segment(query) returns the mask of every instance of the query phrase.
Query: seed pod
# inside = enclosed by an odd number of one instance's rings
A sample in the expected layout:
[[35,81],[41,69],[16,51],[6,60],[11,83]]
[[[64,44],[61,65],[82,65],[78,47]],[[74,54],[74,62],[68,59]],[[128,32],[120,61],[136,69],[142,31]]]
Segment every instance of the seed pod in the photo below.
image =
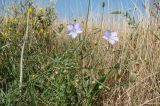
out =
[[105,6],[105,2],[103,2],[102,5],[103,9]]

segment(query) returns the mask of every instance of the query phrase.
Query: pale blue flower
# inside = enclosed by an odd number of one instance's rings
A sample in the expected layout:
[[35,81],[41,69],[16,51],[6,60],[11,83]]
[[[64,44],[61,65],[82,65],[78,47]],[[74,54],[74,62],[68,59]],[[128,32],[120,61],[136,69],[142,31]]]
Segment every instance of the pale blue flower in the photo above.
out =
[[114,45],[115,43],[119,41],[119,39],[117,33],[118,32],[107,30],[104,35],[103,38],[103,39],[107,40],[110,44]]
[[79,34],[83,32],[81,26],[80,28],[80,24],[78,23],[74,23],[76,24],[70,24],[66,27],[68,27],[68,33],[67,34],[71,36],[73,38],[77,37],[78,35]]

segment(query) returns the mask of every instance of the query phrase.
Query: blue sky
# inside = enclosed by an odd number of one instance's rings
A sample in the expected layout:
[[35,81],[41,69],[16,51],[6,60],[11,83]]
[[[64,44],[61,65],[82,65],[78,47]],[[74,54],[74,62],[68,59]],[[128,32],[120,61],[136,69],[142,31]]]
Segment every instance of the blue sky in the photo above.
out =
[[[93,16],[97,16],[97,14],[101,14],[102,12],[102,2],[104,2],[106,3],[105,10],[105,14],[109,14],[107,13],[116,10],[132,10],[136,7],[138,7],[142,14],[143,13],[145,12],[143,7],[142,4],[146,1],[144,0],[91,0],[91,12]],[[88,5],[88,1],[90,0],[57,0],[57,2],[55,6],[55,9],[58,14],[58,17],[64,19],[69,19],[85,17],[87,12]],[[50,0],[35,0],[36,4],[40,6],[41,7],[45,7],[49,5],[51,5],[50,2]],[[4,1],[9,2],[13,0],[0,0],[1,1]],[[133,11],[130,12],[134,15],[135,15],[135,12]],[[151,0],[149,1],[154,1],[152,0]],[[0,3],[1,5],[1,2]]]
[[[116,10],[134,10],[135,7],[138,7],[142,14],[143,13],[145,12],[143,7],[142,4],[145,3],[145,0],[91,0],[91,11],[93,16],[95,15],[96,17],[99,13],[99,16],[102,12],[102,2],[104,2],[106,3],[105,10],[105,14],[109,14],[107,13]],[[85,17],[87,13],[88,1],[90,0],[57,0],[57,2],[55,6],[55,8],[58,14],[59,18],[64,18],[69,19]],[[38,4],[42,6],[47,6],[47,3],[49,3],[49,0],[37,0],[37,4]],[[134,11],[131,11],[132,16],[133,15],[136,15]],[[154,0],[149,0],[152,1]]]

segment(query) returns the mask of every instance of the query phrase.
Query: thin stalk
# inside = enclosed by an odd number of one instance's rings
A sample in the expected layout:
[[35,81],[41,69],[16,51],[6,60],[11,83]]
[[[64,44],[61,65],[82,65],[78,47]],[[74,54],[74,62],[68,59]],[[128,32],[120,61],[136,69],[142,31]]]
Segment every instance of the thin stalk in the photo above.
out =
[[104,16],[105,3],[104,1],[102,4],[103,11],[102,9],[102,13],[101,26],[101,36],[102,34],[103,28]]
[[91,0],[89,0],[88,7],[86,20],[85,29],[85,37],[87,34],[87,30],[89,17],[90,12]]
[[29,27],[28,29],[29,24],[28,26],[29,20],[29,12],[27,15],[27,20],[26,33],[24,37],[24,40],[21,51],[20,65],[20,74],[19,87],[21,93],[21,90],[23,82],[23,62],[24,50],[25,46],[28,36],[28,31]]
[[[87,30],[89,17],[90,12],[91,0],[89,0],[87,14],[86,21],[85,25],[86,23],[85,28],[85,34],[83,42],[84,41],[83,43],[82,41],[82,49],[84,48],[84,44],[86,39],[87,34]],[[85,65],[85,62],[83,56],[84,55],[83,50],[82,51],[82,60],[83,58],[82,62],[82,66],[84,69]]]
[[[84,91],[86,96],[86,91],[85,91],[84,83],[85,81],[84,81],[84,75],[83,72],[85,67],[85,58],[84,58],[84,52],[83,52],[83,48],[85,48],[85,41],[86,41],[86,37],[87,37],[87,27],[88,27],[89,14],[90,14],[90,6],[91,6],[91,0],[89,0],[89,3],[88,3],[87,17],[86,17],[86,23],[85,23],[85,36],[84,36],[84,39],[82,39],[83,42],[82,42],[82,54],[81,54],[81,59],[82,59],[82,71],[81,71],[81,75],[82,75],[82,88]],[[82,38],[83,38],[83,37]]]
[[[88,7],[86,20],[85,27],[85,35],[83,40],[83,36],[81,40],[83,41],[82,44],[82,49],[84,48],[84,44],[86,40],[87,32],[88,23],[89,17],[90,12],[91,0],[89,0]],[[85,61],[83,55],[84,55],[83,50],[82,51],[82,68],[86,67],[85,66]]]
[[158,96],[152,99],[148,100],[142,104],[138,106],[143,106],[148,104],[148,103],[152,101],[160,98],[160,96]]
[[[101,37],[103,32],[103,28],[104,16],[105,4],[104,0],[102,4],[102,10],[103,8],[102,13],[101,26],[100,32],[101,30],[100,35]],[[99,53],[99,44],[100,40],[99,40],[96,42],[98,46],[97,47],[97,52],[99,55],[98,51]]]

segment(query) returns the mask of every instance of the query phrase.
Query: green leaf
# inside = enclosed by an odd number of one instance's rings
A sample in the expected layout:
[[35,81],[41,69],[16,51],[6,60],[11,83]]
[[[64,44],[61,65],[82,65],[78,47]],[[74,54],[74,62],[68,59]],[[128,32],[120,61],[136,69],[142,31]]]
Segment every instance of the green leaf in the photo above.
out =
[[35,93],[36,95],[36,93],[34,88],[31,82],[29,80],[29,85],[28,89],[30,97],[30,101],[31,101],[30,105],[33,106],[37,106],[36,99]]
[[112,77],[115,71],[111,70],[107,73],[107,74],[99,78],[97,82],[93,88],[91,92],[91,97],[93,97],[93,96],[98,94],[100,90],[99,87],[108,79]]

